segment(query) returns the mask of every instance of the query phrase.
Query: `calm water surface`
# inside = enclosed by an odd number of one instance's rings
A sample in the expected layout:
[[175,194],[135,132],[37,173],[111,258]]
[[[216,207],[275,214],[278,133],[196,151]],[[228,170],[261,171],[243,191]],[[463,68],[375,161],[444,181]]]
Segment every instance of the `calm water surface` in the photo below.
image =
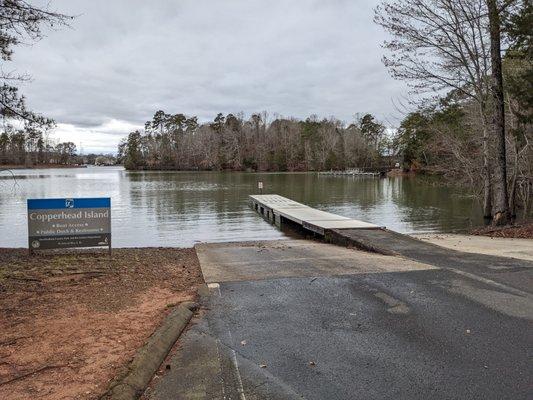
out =
[[266,193],[276,193],[319,209],[345,216],[384,225],[391,229],[405,233],[424,232],[445,232],[465,230],[482,222],[479,204],[470,197],[449,188],[432,185],[420,178],[364,178],[319,176],[315,173],[147,172],[128,172],[119,167],[94,167],[75,169],[15,170],[16,182],[4,172],[0,176],[0,247],[27,247],[26,198],[83,197],[108,196],[112,198],[112,222],[113,244],[117,247],[160,246],[186,247],[198,242],[273,239],[285,237],[282,233],[264,221],[248,207],[247,196],[257,192],[257,180],[263,180]]

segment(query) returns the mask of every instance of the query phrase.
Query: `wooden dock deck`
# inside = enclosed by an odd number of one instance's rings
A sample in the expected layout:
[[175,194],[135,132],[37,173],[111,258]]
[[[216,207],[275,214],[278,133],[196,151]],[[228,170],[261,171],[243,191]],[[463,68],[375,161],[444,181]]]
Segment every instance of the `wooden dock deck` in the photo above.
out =
[[299,225],[305,229],[321,235],[324,235],[327,230],[334,229],[379,229],[384,227],[381,226],[315,209],[306,205],[278,195],[272,194],[267,195],[249,195],[251,207],[266,219],[277,226],[281,226],[283,222],[287,220]]

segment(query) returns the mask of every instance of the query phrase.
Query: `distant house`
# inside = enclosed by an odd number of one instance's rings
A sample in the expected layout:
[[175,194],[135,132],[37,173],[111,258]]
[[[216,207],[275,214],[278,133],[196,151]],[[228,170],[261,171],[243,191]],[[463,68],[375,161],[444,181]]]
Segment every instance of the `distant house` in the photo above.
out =
[[97,156],[94,163],[97,166],[111,166],[116,164],[116,160],[115,157],[109,156]]

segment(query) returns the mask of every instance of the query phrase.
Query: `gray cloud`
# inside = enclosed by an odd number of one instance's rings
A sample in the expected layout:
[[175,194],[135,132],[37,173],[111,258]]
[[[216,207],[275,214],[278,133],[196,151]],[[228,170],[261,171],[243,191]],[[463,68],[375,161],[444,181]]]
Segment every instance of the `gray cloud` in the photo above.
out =
[[[70,135],[92,135],[90,142],[95,144],[95,136],[103,135],[99,149],[104,148],[109,126],[140,126],[158,109],[198,116],[202,120],[211,119],[219,112],[242,112],[246,114],[262,111],[303,118],[311,114],[322,116],[334,115],[349,122],[356,112],[370,112],[391,122],[397,114],[392,103],[406,92],[404,85],[391,79],[380,61],[382,50],[379,45],[386,35],[372,21],[374,1],[254,0],[184,0],[178,1],[112,0],[54,0],[51,5],[55,10],[80,16],[72,22],[72,28],[49,32],[46,38],[33,46],[16,48],[13,68],[32,75],[33,81],[22,88],[31,108],[69,126]],[[116,134],[128,133],[117,129]],[[123,121],[116,125],[109,121]]]

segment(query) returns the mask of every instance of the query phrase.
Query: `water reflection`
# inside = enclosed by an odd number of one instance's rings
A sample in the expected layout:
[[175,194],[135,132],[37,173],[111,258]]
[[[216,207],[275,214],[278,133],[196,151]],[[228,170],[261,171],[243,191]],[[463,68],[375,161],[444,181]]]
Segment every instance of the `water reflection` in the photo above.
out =
[[259,173],[179,172],[128,172],[116,167],[51,170],[16,170],[17,184],[14,188],[5,179],[0,187],[0,246],[26,246],[26,199],[46,197],[85,197],[110,196],[112,200],[113,242],[117,246],[190,246],[199,241],[219,241],[273,239],[283,237],[283,233],[266,223],[247,206],[247,195],[257,192],[257,181],[264,181],[265,192],[276,193],[327,211],[380,224],[401,232],[442,232],[463,230],[481,223],[480,205],[474,200],[458,191],[416,178],[369,178],[322,176],[312,173]]

